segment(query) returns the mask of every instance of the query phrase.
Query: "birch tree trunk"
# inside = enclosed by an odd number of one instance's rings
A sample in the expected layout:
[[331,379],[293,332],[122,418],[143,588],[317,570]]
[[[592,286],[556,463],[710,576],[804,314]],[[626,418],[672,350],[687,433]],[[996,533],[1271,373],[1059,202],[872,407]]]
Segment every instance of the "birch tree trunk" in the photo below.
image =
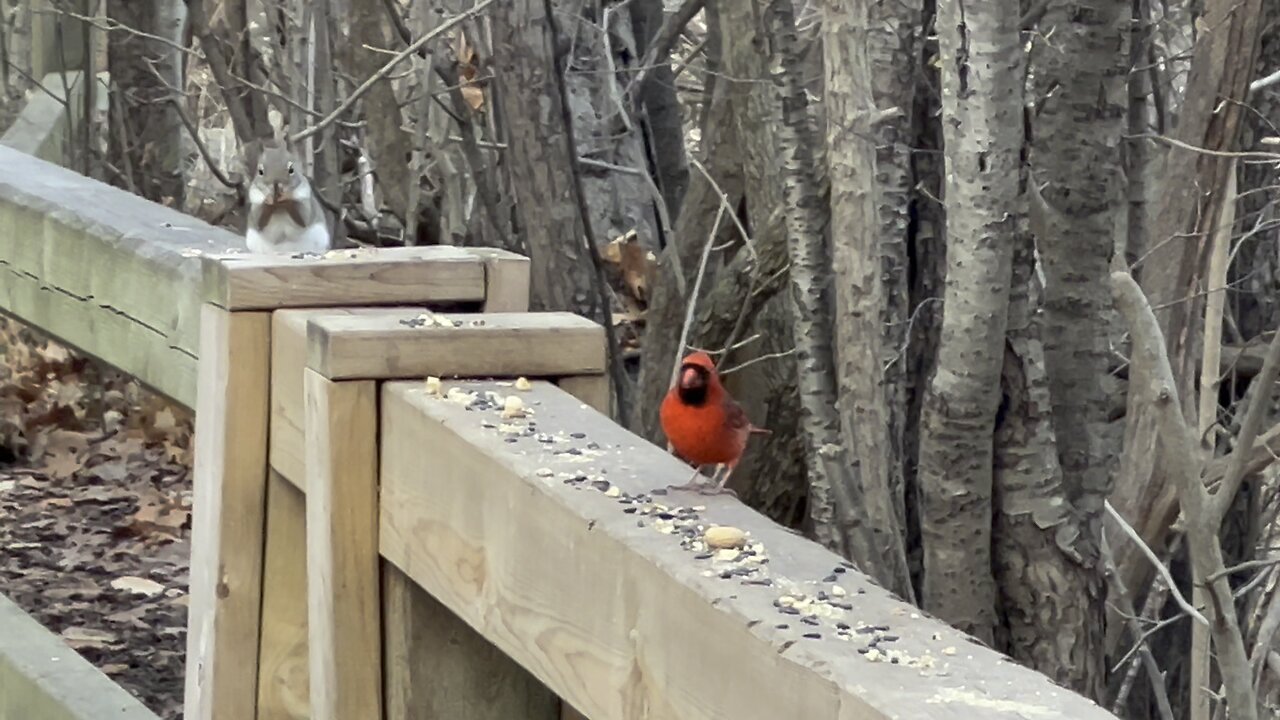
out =
[[992,482],[992,441],[1004,354],[1012,254],[1022,190],[1019,185],[1023,139],[1023,58],[1018,29],[1020,3],[1016,0],[993,0],[982,3],[939,2],[937,24],[941,59],[943,126],[946,146],[947,272],[938,365],[922,410],[919,470],[924,571],[922,594],[924,608],[961,629],[987,641],[993,641],[996,591],[991,563]]
[[[893,430],[901,428],[901,406],[889,404],[890,388],[886,372],[886,318],[890,295],[898,296],[905,312],[905,264],[897,258],[899,248],[905,262],[905,226],[895,212],[888,223],[879,222],[876,153],[871,121],[875,113],[867,53],[868,23],[865,0],[828,0],[822,5],[825,85],[827,157],[831,187],[830,208],[835,287],[835,354],[842,442],[853,451],[867,514],[875,535],[877,548],[900,583],[893,589],[908,600],[915,597],[908,576],[903,526],[905,521],[900,446]],[[891,213],[898,208],[896,195],[889,203]],[[893,292],[886,288],[886,278],[892,278]],[[881,254],[890,247],[891,261]],[[896,180],[898,167],[891,165]]]
[[1105,690],[1103,589],[1099,587],[1096,552],[1086,560],[1078,548],[1092,545],[1082,534],[1082,525],[1070,502],[1055,431],[1051,389],[1040,326],[1034,320],[1039,302],[1033,243],[1029,235],[1022,235],[1015,253],[1003,374],[1003,409],[995,431],[994,516],[994,567],[1000,593],[1003,623],[996,633],[1007,635],[1000,644],[1017,660],[1090,697],[1101,701]]
[[878,250],[882,263],[883,302],[880,314],[883,338],[880,357],[887,404],[886,430],[889,443],[889,481],[900,524],[906,523],[906,463],[910,374],[905,354],[910,326],[912,216],[912,193],[916,180],[912,165],[913,127],[917,78],[923,70],[920,58],[921,40],[925,33],[922,0],[872,0],[866,3],[865,34],[870,70],[871,95],[876,110],[887,113],[897,109],[897,113],[883,117],[869,129],[875,141],[875,178],[878,189]]
[[[1059,549],[1097,572],[1081,573],[1078,568],[1060,567],[1071,582],[1063,588],[1092,618],[1106,615],[1099,550],[1103,502],[1110,495],[1112,463],[1107,442],[1109,402],[1103,383],[1111,367],[1108,321],[1113,312],[1108,276],[1124,199],[1124,177],[1119,158],[1128,119],[1126,101],[1128,61],[1125,39],[1132,6],[1128,0],[1105,0],[1083,8],[1072,0],[1052,0],[1038,28],[1049,40],[1035,44],[1033,93],[1037,103],[1032,126],[1031,155],[1032,181],[1031,226],[1040,252],[1045,280],[1043,353],[1052,403],[1052,420],[1064,494],[1043,494],[1038,501],[1073,509],[1084,523],[1073,538],[1058,538],[1070,544]],[[1079,618],[1048,617],[1043,630],[1059,637],[1056,646],[1070,648],[1075,657],[1046,657],[1062,662],[1051,673],[1078,690],[1098,699],[1105,676],[1103,635],[1082,628]]]
[[830,252],[825,230],[827,220],[819,185],[814,180],[816,134],[809,114],[805,92],[799,81],[801,61],[796,45],[794,13],[790,0],[770,0],[764,11],[771,46],[770,71],[778,93],[781,120],[776,124],[786,206],[785,213],[790,259],[790,297],[795,320],[793,327],[800,399],[800,430],[805,439],[809,463],[809,514],[818,541],[856,561],[862,569],[899,593],[910,590],[905,565],[897,565],[887,556],[872,525],[875,509],[870,510],[853,462],[855,455],[845,439],[836,405],[837,393],[830,292],[832,280]]

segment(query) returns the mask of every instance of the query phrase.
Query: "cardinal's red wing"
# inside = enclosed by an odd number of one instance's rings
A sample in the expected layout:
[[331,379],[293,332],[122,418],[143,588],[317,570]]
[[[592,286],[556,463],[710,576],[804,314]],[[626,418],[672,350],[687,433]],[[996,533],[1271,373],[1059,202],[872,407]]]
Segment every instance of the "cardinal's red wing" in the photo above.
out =
[[738,431],[746,429],[750,434],[772,434],[769,430],[753,426],[742,407],[735,401],[730,399],[725,401],[725,421],[726,427],[732,430]]
[[740,430],[749,429],[751,426],[749,419],[742,407],[737,403],[731,399],[727,399],[724,404],[725,419],[724,421],[727,428],[734,430]]

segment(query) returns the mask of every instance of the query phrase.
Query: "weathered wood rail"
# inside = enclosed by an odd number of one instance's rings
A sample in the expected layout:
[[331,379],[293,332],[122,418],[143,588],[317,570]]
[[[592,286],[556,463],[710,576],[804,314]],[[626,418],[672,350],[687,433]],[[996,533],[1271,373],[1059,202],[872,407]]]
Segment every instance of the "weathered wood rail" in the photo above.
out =
[[[197,434],[186,712],[187,720],[398,720],[412,718],[739,718],[1092,720],[1112,716],[895,599],[833,555],[731,500],[661,490],[688,477],[684,464],[608,420],[603,330],[567,313],[527,313],[528,262],[493,249],[430,248],[334,253],[323,260],[238,256],[239,237],[19,153],[0,149],[0,308],[115,366],[196,411]],[[711,525],[734,525],[750,534],[743,550],[709,550],[701,535]]]

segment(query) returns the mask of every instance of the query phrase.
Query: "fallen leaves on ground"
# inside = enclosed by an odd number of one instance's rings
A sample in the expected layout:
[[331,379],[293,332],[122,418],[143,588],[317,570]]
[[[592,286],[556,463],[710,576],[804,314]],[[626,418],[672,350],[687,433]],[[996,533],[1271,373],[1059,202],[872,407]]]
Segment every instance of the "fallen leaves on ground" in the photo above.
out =
[[191,491],[190,475],[192,424],[190,415],[123,376],[86,359],[12,321],[0,317],[0,591],[140,699],[163,718],[180,718],[183,688]]

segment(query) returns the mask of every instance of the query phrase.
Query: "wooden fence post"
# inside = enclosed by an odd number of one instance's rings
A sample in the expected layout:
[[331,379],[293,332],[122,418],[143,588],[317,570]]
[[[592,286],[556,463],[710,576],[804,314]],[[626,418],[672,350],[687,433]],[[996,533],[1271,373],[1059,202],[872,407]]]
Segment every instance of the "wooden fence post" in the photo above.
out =
[[310,369],[305,371],[305,422],[307,563],[311,720],[379,720],[382,716],[380,600],[378,529],[377,385],[372,381],[332,382]]
[[265,554],[263,572],[261,641],[258,652],[258,720],[307,720],[311,718],[309,694],[307,584],[305,498],[302,492],[273,468],[270,473],[267,494]]
[[255,711],[266,493],[269,400],[270,314],[263,312],[232,312],[207,303],[201,313],[199,378],[196,420],[190,607],[184,717],[188,720],[255,720]]

